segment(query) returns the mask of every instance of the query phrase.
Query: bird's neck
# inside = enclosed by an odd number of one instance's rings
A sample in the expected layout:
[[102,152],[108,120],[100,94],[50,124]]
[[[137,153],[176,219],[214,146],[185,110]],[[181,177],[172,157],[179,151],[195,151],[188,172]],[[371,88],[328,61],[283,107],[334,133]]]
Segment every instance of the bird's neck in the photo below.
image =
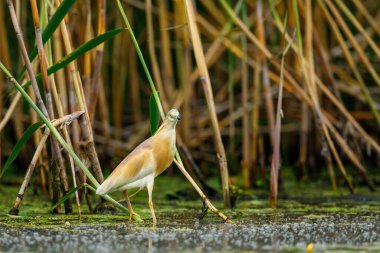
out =
[[176,123],[177,123],[176,121],[166,120],[165,120],[157,131],[157,133],[159,133],[163,131],[174,130],[175,130]]

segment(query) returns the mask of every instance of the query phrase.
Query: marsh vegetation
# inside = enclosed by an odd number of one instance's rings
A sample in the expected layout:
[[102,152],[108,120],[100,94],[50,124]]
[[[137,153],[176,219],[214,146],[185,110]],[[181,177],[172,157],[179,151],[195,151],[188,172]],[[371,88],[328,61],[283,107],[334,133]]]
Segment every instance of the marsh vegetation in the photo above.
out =
[[[158,246],[152,251],[173,250],[189,250],[205,244],[205,238],[224,229],[228,230],[226,249],[220,237],[212,237],[215,247],[204,247],[199,250],[271,250],[295,245],[300,250],[306,250],[306,243],[319,242],[323,245],[349,245],[357,247],[379,243],[379,231],[371,226],[379,221],[377,189],[380,183],[380,147],[379,143],[380,109],[380,1],[309,0],[301,1],[190,0],[98,1],[82,0],[7,0],[0,3],[0,169],[1,218],[0,232],[11,238],[17,237],[18,228],[23,236],[34,226],[43,226],[36,236],[52,233],[58,228],[49,221],[57,221],[66,233],[80,229],[91,231],[89,237],[103,230],[112,234],[127,228],[122,236],[132,236],[137,243],[168,231],[178,231],[172,236],[177,240],[204,230],[205,234],[187,246]],[[145,223],[139,225],[147,236],[138,237],[140,229],[122,220],[128,211],[118,194],[106,195],[102,200],[93,192],[126,155],[154,132],[170,108],[178,108],[183,120],[177,125],[177,150],[175,162],[155,184],[154,196],[160,201],[157,207],[158,216],[165,217],[157,230],[149,230],[146,204],[138,193],[135,206],[142,211]],[[351,229],[336,231],[335,239],[318,240],[318,231],[326,228],[335,223],[340,229],[350,223]],[[275,237],[255,237],[261,228],[268,235],[275,230],[293,237],[277,245]],[[256,233],[237,246],[236,241],[254,226]],[[336,239],[347,234],[362,235],[346,241]],[[309,238],[295,236],[311,226]],[[42,250],[38,248],[12,248],[8,245],[3,250]],[[337,208],[329,211],[320,209],[324,202]],[[218,223],[230,219],[237,225],[230,227]],[[248,244],[261,238],[266,244]],[[120,212],[110,218],[105,212]],[[340,198],[349,200],[350,204],[340,202]],[[198,220],[201,214],[205,215],[204,222]],[[292,206],[293,200],[301,206]]]

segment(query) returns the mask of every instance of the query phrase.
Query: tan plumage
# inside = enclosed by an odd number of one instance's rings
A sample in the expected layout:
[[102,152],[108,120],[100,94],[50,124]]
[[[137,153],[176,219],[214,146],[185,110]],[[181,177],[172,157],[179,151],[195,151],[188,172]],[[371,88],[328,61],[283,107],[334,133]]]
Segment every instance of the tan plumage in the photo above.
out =
[[97,194],[102,195],[116,191],[126,190],[126,200],[132,216],[133,214],[138,215],[133,211],[128,198],[127,190],[134,188],[141,188],[147,187],[149,195],[149,205],[153,218],[153,222],[156,223],[152,200],[152,194],[154,179],[157,176],[167,169],[174,159],[175,149],[175,127],[180,117],[179,113],[176,109],[172,109],[168,113],[163,123],[154,135],[143,142],[132,151],[114,170],[111,174],[98,188],[96,192]]

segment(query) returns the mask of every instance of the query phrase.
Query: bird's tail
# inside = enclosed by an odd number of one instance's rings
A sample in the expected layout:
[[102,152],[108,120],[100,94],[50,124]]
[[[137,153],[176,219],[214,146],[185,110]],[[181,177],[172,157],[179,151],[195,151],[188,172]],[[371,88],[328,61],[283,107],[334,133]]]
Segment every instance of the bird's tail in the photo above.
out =
[[105,181],[97,188],[96,193],[96,194],[100,195],[104,195],[108,193],[111,187],[110,186],[107,180]]

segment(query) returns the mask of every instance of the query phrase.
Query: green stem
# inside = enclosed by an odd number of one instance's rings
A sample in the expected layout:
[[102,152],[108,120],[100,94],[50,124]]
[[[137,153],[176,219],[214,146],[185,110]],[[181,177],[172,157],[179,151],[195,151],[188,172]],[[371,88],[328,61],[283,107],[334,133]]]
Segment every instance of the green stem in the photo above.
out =
[[132,41],[134,45],[139,58],[141,62],[146,75],[154,97],[155,99],[160,112],[161,117],[164,121],[165,115],[165,114],[156,89],[154,83],[147,66],[139,46],[135,36],[129,22],[124,10],[121,4],[120,0],[116,0],[121,14],[128,30],[130,34]]

